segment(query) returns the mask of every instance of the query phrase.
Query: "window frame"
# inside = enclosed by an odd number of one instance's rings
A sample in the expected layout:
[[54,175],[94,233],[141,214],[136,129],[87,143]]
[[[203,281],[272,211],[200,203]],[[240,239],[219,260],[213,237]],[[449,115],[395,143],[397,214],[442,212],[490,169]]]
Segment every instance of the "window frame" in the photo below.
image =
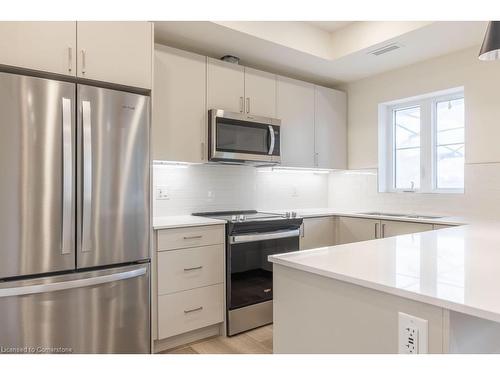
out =
[[[452,89],[436,92],[416,97],[412,97],[386,103],[379,104],[379,192],[407,193],[453,193],[464,194],[464,188],[437,188],[437,103],[450,100],[465,99],[464,87],[460,87]],[[420,188],[412,190],[408,188],[396,188],[395,151],[395,111],[414,107],[420,107]],[[465,154],[465,134],[464,136],[464,156]],[[464,115],[464,132],[465,130],[465,113]]]

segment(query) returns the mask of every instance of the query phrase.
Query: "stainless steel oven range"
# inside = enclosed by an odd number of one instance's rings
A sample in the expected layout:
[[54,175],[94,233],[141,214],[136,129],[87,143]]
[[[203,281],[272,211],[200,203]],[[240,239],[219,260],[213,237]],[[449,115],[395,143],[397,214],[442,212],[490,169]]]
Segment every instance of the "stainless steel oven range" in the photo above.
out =
[[253,211],[234,211],[203,213],[193,214],[199,216],[203,216],[226,220],[226,299],[227,335],[231,336],[257,327],[272,323],[273,316],[272,303],[273,294],[272,265],[268,260],[268,255],[297,251],[299,247],[299,232],[303,219],[299,218]]

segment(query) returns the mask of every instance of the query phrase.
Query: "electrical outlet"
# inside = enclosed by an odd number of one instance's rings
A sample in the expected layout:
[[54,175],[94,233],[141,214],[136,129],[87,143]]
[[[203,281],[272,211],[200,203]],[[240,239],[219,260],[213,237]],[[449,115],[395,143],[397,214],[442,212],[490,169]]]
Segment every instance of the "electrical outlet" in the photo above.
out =
[[159,200],[166,200],[170,199],[169,194],[168,187],[166,186],[158,186],[156,190],[156,199]]
[[402,354],[426,354],[428,351],[428,321],[405,313],[399,312],[398,315],[398,352]]
[[210,189],[207,193],[207,200],[210,202],[214,201],[215,197],[215,192],[211,190]]
[[418,354],[419,352],[419,332],[417,328],[411,327],[405,327],[402,332],[403,338],[403,343],[402,341],[403,346],[404,354]]

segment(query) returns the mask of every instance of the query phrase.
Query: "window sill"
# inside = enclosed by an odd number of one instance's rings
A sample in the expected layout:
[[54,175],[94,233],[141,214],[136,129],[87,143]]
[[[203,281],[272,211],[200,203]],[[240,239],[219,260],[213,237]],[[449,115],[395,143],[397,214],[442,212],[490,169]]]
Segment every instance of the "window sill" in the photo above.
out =
[[438,194],[445,195],[461,195],[465,194],[465,190],[463,189],[439,189],[441,190],[424,191],[420,191],[414,190],[416,191],[404,190],[391,190],[377,191],[380,193],[388,193],[399,194],[414,195],[429,194],[434,195]]

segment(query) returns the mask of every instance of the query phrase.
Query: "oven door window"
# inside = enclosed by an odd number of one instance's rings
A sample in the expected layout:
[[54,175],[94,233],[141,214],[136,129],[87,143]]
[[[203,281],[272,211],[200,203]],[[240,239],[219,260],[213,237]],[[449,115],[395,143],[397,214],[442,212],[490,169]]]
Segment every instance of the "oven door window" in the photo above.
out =
[[228,277],[228,298],[229,296],[228,306],[230,310],[239,308],[266,301],[272,300],[273,296],[272,285],[272,264],[267,259],[269,255],[295,251],[298,249],[298,237],[244,243],[231,245],[228,264],[230,273],[230,277]]
[[270,147],[270,142],[269,125],[257,123],[218,117],[216,120],[216,150],[221,152],[242,153],[246,154],[267,155]]

